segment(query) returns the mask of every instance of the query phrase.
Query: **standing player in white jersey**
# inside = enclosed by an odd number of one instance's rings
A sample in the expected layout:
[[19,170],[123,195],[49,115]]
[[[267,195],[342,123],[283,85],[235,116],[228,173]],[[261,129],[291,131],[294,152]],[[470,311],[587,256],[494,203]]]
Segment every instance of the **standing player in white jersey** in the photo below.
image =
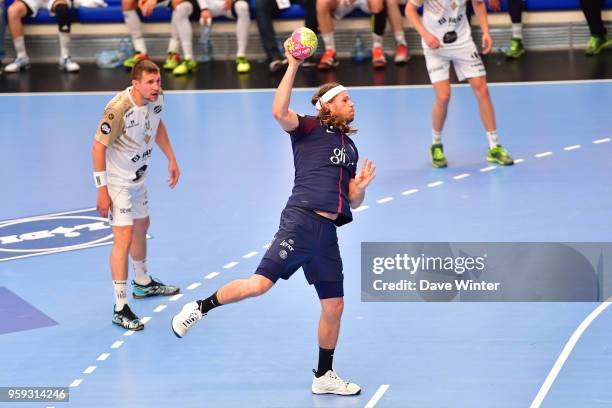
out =
[[146,237],[149,224],[147,190],[145,185],[146,171],[155,141],[169,161],[169,188],[174,188],[179,178],[179,168],[161,115],[164,99],[160,83],[160,71],[156,64],[148,60],[137,62],[132,71],[132,86],[116,95],[107,105],[97,130],[93,147],[94,179],[98,191],[97,208],[103,217],[109,217],[114,237],[114,242],[110,258],[110,264],[116,301],[112,322],[126,329],[133,330],[142,330],[145,326],[131,310],[127,302],[126,289],[128,270],[128,252],[132,258],[134,267],[133,296],[137,298],[160,295],[169,296],[179,293],[179,288],[164,284],[148,275],[146,261],[147,248]]
[[[406,10],[406,15],[421,37],[427,68],[436,96],[432,113],[432,144],[430,149],[433,167],[447,167],[447,163],[443,150],[441,135],[447,112],[450,95],[449,69],[452,61],[458,79],[462,81],[467,78],[478,101],[481,120],[485,129],[489,145],[487,161],[505,165],[513,165],[513,160],[505,149],[499,144],[494,111],[486,79],[486,70],[472,38],[469,24],[466,14],[466,0],[409,0]],[[483,0],[471,0],[482,31],[482,40],[483,54],[488,54],[492,47],[487,18],[486,6]],[[423,22],[419,17],[416,9],[424,5]]]

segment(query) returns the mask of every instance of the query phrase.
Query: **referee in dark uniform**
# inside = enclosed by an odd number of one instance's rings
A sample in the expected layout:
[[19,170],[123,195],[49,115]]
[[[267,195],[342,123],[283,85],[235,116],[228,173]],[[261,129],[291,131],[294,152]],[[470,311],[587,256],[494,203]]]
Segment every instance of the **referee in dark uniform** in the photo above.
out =
[[293,191],[281,216],[279,229],[256,271],[250,278],[235,280],[225,285],[207,299],[187,303],[172,321],[172,328],[177,337],[183,337],[191,327],[213,308],[263,294],[269,290],[279,278],[288,279],[301,266],[310,285],[314,285],[322,307],[318,330],[319,348],[319,363],[313,379],[312,392],[318,394],[356,395],[360,393],[360,387],[341,379],[332,368],[333,356],[338,337],[343,306],[343,267],[338,245],[336,228],[352,221],[351,209],[360,206],[365,196],[365,190],[374,177],[375,168],[371,160],[365,159],[361,168],[357,171],[358,151],[351,137],[357,131],[350,126],[355,114],[354,105],[346,89],[337,83],[327,84],[319,88],[311,100],[318,112],[318,116],[302,116],[289,109],[291,91],[300,63],[287,52],[288,68],[276,92],[272,109],[273,116],[290,136],[294,155],[295,177]]

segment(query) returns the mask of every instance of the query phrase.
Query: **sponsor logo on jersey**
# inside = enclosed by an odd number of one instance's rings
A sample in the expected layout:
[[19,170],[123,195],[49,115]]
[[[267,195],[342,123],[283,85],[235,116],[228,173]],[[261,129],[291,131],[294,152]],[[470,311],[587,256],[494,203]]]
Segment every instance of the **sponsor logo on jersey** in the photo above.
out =
[[162,110],[162,106],[160,105],[156,105],[158,106],[155,106],[153,110],[155,114],[159,114]]
[[107,135],[111,133],[111,127],[109,123],[107,122],[103,122],[100,127],[100,131],[104,134]]

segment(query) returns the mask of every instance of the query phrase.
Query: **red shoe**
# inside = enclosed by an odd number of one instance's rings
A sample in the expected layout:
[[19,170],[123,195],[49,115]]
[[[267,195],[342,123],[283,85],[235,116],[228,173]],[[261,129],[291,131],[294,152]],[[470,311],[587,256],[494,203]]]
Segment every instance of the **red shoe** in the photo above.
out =
[[329,70],[338,65],[339,64],[336,58],[336,53],[335,51],[331,49],[327,49],[324,54],[321,58],[318,64],[318,68],[321,70]]
[[382,48],[378,47],[376,47],[372,49],[372,64],[375,69],[381,69],[386,67],[386,58]]
[[400,65],[406,64],[410,58],[411,57],[407,46],[402,44],[403,45],[399,45],[396,49],[394,60],[395,64]]

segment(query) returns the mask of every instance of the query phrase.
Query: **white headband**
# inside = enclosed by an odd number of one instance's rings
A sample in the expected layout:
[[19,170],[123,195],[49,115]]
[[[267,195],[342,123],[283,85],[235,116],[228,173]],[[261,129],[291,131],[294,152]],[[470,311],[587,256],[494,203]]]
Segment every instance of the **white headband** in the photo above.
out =
[[328,102],[340,93],[347,90],[344,86],[340,85],[338,85],[333,88],[329,90],[319,98],[319,99],[316,103],[315,108],[320,111],[322,107],[322,103],[324,103]]

